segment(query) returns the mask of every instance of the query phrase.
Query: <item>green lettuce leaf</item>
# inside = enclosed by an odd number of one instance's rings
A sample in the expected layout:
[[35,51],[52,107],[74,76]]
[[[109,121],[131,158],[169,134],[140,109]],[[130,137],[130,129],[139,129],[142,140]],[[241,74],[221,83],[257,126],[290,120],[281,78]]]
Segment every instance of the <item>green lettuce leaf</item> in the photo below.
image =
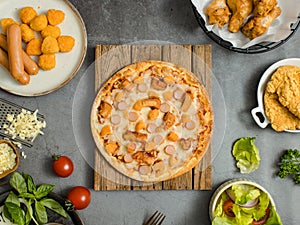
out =
[[238,225],[233,221],[232,221],[227,217],[215,217],[212,223],[212,225]]
[[252,216],[248,214],[243,212],[241,209],[241,207],[235,204],[233,206],[233,211],[235,215],[235,218],[236,224],[241,225],[247,225],[251,224],[253,220]]
[[248,185],[237,185],[233,184],[231,188],[233,193],[235,197],[235,203],[238,204],[245,204],[250,200],[254,200],[259,197],[261,193],[260,190],[252,186]]
[[237,162],[237,167],[239,168],[241,173],[248,173],[252,172],[258,168],[259,167],[260,159],[259,151],[255,144],[254,145],[255,137],[249,138],[251,137],[244,137],[246,138],[241,138],[237,141],[235,143],[233,147],[232,153],[235,158]]
[[280,218],[278,214],[273,206],[270,207],[271,212],[270,210],[270,214],[269,218],[265,224],[266,225],[282,225],[281,219]]
[[255,207],[256,209],[253,213],[253,218],[256,220],[258,220],[262,218],[265,214],[267,208],[268,208],[270,201],[270,200],[267,194],[266,193],[262,193],[260,197],[259,198],[259,204]]

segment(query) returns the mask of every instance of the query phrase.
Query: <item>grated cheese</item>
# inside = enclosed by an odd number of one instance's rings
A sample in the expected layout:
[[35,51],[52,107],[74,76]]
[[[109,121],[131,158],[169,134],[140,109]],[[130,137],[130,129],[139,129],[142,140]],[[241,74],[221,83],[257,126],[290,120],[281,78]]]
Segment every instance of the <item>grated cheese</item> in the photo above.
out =
[[46,122],[44,121],[42,122],[37,119],[37,116],[38,110],[37,110],[33,113],[24,109],[17,115],[11,114],[7,114],[6,119],[9,123],[9,125],[4,123],[3,128],[5,129],[5,133],[11,135],[14,140],[17,136],[21,139],[31,139],[32,142],[39,134],[43,135],[44,134],[42,130],[42,128],[46,128]]
[[6,143],[1,143],[0,146],[0,174],[1,174],[6,171],[13,168],[16,164],[16,155],[12,148]]

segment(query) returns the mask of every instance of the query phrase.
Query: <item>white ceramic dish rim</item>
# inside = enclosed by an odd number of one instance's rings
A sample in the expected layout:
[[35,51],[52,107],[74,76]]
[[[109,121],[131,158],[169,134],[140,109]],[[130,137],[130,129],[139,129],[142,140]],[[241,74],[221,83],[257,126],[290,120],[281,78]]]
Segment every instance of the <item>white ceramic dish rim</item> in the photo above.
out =
[[239,179],[234,179],[227,181],[219,186],[214,193],[211,198],[209,206],[209,216],[211,221],[213,221],[214,217],[213,214],[216,207],[219,201],[219,199],[222,193],[229,188],[234,184],[244,184],[251,185],[256,187],[262,191],[268,194],[271,203],[274,207],[276,209],[275,203],[272,197],[268,191],[265,188],[253,181],[242,178],[237,178]]
[[[271,65],[263,74],[260,80],[257,91],[257,95],[258,107],[253,108],[251,111],[252,116],[259,127],[264,128],[266,128],[270,123],[265,114],[263,100],[264,93],[267,83],[270,79],[272,75],[278,67],[286,65],[289,65],[300,66],[300,58],[288,58],[279,61]],[[285,132],[296,133],[300,133],[300,130],[285,130]],[[260,118],[258,117],[258,113],[262,115],[264,120],[260,122]]]

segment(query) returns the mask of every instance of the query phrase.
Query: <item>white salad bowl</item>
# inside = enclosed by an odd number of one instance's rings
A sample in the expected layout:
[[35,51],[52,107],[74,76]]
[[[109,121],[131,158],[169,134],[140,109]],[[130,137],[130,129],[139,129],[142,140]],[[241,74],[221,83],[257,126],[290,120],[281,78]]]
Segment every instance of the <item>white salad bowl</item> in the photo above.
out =
[[271,204],[274,208],[276,211],[275,203],[273,199],[269,193],[265,188],[258,184],[253,181],[241,178],[242,179],[234,179],[227,181],[219,186],[214,193],[210,201],[209,208],[209,215],[212,222],[214,218],[214,212],[220,200],[222,193],[235,184],[241,184],[250,185],[255,187],[268,194],[270,201]]

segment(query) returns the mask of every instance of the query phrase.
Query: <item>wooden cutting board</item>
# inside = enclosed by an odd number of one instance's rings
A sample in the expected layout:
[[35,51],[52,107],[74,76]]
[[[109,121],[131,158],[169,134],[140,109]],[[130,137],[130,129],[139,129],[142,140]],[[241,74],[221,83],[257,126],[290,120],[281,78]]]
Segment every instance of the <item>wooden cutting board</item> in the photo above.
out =
[[[199,79],[206,88],[211,97],[212,85],[212,73],[211,75],[212,60],[211,45],[97,45],[95,52],[95,86],[96,94],[104,82],[117,71],[123,67],[138,61],[153,60],[160,60],[170,62],[185,68],[193,72]],[[174,179],[162,182],[152,183],[139,182],[131,179],[115,170],[101,155],[97,148],[94,153],[94,189],[97,190],[211,190],[212,186],[211,155],[211,146],[210,146],[199,164],[192,170]]]

